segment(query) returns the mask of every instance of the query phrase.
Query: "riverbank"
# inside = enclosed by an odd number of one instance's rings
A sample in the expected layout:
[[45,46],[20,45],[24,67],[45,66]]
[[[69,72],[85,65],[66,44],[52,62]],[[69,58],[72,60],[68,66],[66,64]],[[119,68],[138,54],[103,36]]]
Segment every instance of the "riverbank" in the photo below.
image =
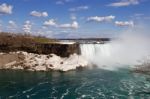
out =
[[73,70],[80,67],[85,67],[89,64],[88,63],[82,56],[75,54],[73,54],[68,57],[63,58],[63,57],[58,56],[54,54],[47,54],[49,55],[39,54],[30,53],[19,51],[15,52],[5,53],[0,53],[0,69],[10,69],[19,70],[36,71],[47,71],[51,70],[66,71]]

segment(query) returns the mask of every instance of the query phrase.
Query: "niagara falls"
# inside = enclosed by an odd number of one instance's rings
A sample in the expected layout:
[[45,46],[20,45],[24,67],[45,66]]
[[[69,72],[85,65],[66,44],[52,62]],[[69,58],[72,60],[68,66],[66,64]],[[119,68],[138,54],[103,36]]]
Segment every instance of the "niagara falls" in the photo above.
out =
[[150,25],[150,0],[0,0],[0,99],[150,99]]

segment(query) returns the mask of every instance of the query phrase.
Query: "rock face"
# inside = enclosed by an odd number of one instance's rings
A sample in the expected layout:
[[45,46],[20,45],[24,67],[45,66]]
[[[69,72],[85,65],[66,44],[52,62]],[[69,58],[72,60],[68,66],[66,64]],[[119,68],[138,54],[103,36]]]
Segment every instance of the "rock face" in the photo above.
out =
[[23,62],[21,61],[25,59],[25,56],[23,54],[19,53],[0,53],[0,69],[2,69],[6,68],[4,69],[11,68],[12,65],[18,63]]
[[42,55],[24,52],[13,52],[9,53],[1,53],[0,56],[0,69],[18,69],[32,71],[46,71],[53,70],[66,71],[75,69],[79,67],[85,67],[89,64],[88,63],[82,56],[75,54],[70,55],[70,57],[67,57],[63,58],[58,56],[54,54]]
[[150,74],[150,60],[148,60],[148,61],[143,63],[139,65],[137,65],[133,68],[133,72],[145,74]]
[[20,51],[24,51],[29,53],[44,54],[52,54],[52,53],[62,57],[68,57],[72,54],[77,53],[75,54],[80,54],[80,51],[79,44],[75,43],[73,44],[69,44],[53,43],[37,43],[35,44],[31,44],[28,46],[22,46],[24,45],[20,46],[16,46],[4,45],[0,45],[0,52],[11,52]]
[[72,44],[63,44],[59,43],[51,44],[46,43],[44,44],[38,44],[37,47],[38,50],[37,51],[38,54],[51,54],[52,53],[62,57],[68,57],[72,54],[77,53],[75,54],[80,54],[80,49],[79,44],[76,43]]
[[79,44],[71,42],[66,42],[68,43],[57,41],[59,40],[45,38],[43,37],[30,36],[22,35],[10,34],[4,33],[0,33],[0,52],[8,53],[11,52],[24,51],[29,53],[42,54],[52,54],[52,53],[62,57],[70,57],[68,56],[74,53],[78,54],[80,53],[79,49]]
[[35,71],[39,71],[56,70],[66,71],[78,68],[78,67],[82,67],[87,66],[87,61],[82,58],[83,57],[79,55],[80,53],[80,48],[78,43],[72,42],[61,42],[57,40],[50,39],[43,37],[39,37],[24,35],[16,35],[4,33],[1,33],[0,36],[0,69],[19,69]]

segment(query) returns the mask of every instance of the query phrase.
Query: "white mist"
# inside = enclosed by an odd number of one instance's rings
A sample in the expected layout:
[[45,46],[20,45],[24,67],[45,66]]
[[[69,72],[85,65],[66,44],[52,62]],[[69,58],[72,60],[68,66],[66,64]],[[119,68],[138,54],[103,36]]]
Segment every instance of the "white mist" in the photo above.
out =
[[140,60],[144,59],[146,56],[150,55],[150,40],[147,29],[143,28],[132,28],[127,31],[123,32],[117,39],[111,41],[111,42],[104,44],[81,44],[81,52],[82,56],[86,58],[89,62],[96,65],[101,68],[108,69],[115,69],[119,67],[129,66],[133,66],[139,64]]

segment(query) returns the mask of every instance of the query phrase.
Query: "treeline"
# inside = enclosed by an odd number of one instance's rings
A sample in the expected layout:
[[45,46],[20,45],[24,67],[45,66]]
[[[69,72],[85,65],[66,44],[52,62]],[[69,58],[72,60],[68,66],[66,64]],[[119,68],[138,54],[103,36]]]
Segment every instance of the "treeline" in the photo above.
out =
[[11,33],[1,32],[0,35],[0,52],[5,52],[16,51],[20,50],[30,52],[40,52],[41,47],[40,49],[39,46],[40,45],[47,43],[54,43],[59,41],[55,39],[51,39],[43,36],[35,36],[28,34],[17,34]]
[[28,43],[32,43],[30,42],[35,43],[45,43],[56,42],[57,41],[58,43],[58,40],[54,39],[48,38],[44,36],[38,35],[40,36],[34,36],[30,34],[20,34],[22,33],[18,34],[20,33],[17,34],[4,32],[0,32],[0,44],[5,43],[11,44],[10,43],[16,44],[15,43],[19,44],[23,42]]

